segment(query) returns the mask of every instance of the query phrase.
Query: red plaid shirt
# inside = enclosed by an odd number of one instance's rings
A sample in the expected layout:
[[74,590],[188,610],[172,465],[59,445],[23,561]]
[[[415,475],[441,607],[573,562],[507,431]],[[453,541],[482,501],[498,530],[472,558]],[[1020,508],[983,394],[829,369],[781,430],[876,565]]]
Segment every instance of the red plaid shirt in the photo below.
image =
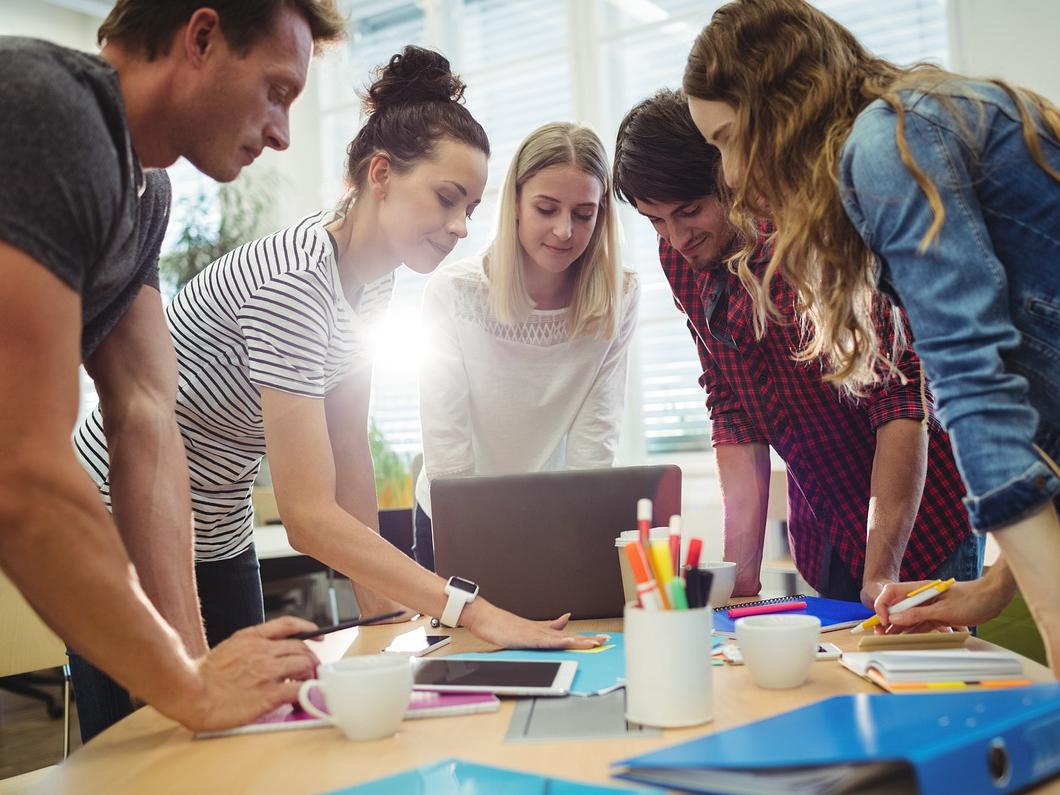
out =
[[[819,590],[825,587],[832,548],[860,582],[865,560],[867,515],[877,427],[899,418],[923,420],[919,360],[910,349],[897,364],[908,379],[907,385],[892,383],[859,400],[843,397],[837,389],[823,382],[820,363],[795,363],[791,354],[800,347],[794,289],[779,277],[772,280],[771,297],[786,323],[771,322],[763,339],[755,340],[751,297],[724,265],[697,274],[669,244],[660,239],[660,260],[679,309],[685,314],[704,370],[699,382],[707,393],[706,405],[712,422],[712,441],[715,446],[758,443],[771,445],[786,462],[788,475],[788,532],[797,568],[808,583]],[[971,531],[967,513],[961,501],[964,491],[947,436],[936,419],[931,415],[928,468],[923,498],[901,567],[902,580],[924,579],[933,573]],[[768,255],[761,249],[752,267],[763,273]]]

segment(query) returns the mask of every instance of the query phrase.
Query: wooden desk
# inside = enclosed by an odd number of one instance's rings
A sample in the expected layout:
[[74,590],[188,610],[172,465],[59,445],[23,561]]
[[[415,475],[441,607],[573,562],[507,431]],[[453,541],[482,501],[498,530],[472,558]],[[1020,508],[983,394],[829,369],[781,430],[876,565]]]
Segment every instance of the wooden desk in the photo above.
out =
[[[712,723],[690,729],[666,731],[663,737],[554,743],[505,744],[503,740],[515,702],[506,699],[497,713],[408,721],[394,738],[366,743],[350,743],[335,729],[304,730],[193,741],[190,733],[147,706],[95,738],[55,770],[32,792],[44,793],[220,793],[234,795],[241,793],[323,793],[453,756],[484,763],[591,782],[619,784],[609,776],[609,762],[702,734],[755,720],[836,694],[882,692],[832,662],[816,662],[808,685],[789,691],[765,691],[754,686],[745,667],[714,667],[715,718]],[[412,628],[407,624],[362,628],[349,654],[378,653],[394,635]],[[452,644],[441,650],[450,653],[486,650],[486,646],[462,630],[457,630]],[[618,631],[622,621],[577,622],[579,630]],[[1028,660],[1024,664],[1030,678],[1050,682],[1049,670]],[[842,647],[854,648],[857,638],[842,630],[825,636]],[[1055,781],[1033,791],[1059,795],[1060,782]],[[984,641],[972,640],[977,646],[988,647]]]

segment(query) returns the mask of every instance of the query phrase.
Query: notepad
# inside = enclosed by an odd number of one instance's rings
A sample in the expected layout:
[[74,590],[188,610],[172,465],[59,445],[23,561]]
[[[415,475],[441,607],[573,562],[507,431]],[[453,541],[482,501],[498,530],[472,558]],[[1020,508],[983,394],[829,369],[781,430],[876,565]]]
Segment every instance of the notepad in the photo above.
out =
[[[495,695],[487,693],[445,693],[413,691],[405,719],[444,717],[497,711],[500,702]],[[225,730],[207,731],[195,733],[196,740],[227,736],[287,730],[322,728],[333,726],[330,722],[312,715],[293,705],[284,705],[251,723]],[[318,689],[313,688],[309,696],[314,706],[323,711],[329,712]]]
[[874,612],[858,602],[850,602],[820,597],[798,595],[763,600],[737,605],[730,605],[714,608],[713,614],[714,632],[725,637],[735,637],[735,620],[728,617],[727,611],[734,607],[751,607],[780,604],[791,601],[805,601],[807,606],[803,609],[784,613],[784,615],[812,615],[820,619],[822,632],[832,631],[852,627],[872,616]]
[[858,645],[860,651],[949,649],[961,648],[965,645],[971,633],[965,631],[941,632],[881,634],[866,634],[861,636]]
[[1024,675],[1022,662],[1018,656],[1005,652],[992,652],[958,649],[954,650],[940,650],[849,652],[843,654],[840,661],[845,668],[891,692],[937,689],[963,689],[969,687],[1009,687],[1027,685],[1031,683]]
[[500,701],[496,696],[490,693],[447,693],[423,691],[412,691],[406,719],[452,716],[496,711],[499,707]]

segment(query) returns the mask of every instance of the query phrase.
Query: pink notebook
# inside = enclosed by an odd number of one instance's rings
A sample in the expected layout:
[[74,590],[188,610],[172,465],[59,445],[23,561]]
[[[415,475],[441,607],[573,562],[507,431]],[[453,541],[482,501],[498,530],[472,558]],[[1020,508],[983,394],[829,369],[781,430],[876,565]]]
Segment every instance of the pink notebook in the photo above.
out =
[[490,693],[448,693],[421,691],[413,691],[411,697],[406,719],[437,717],[497,711],[500,701],[496,696]]
[[[414,691],[411,696],[406,719],[441,717],[496,711],[500,703],[496,696],[488,693],[442,693]],[[201,739],[234,735],[287,730],[329,727],[330,723],[314,716],[294,705],[285,705],[263,716],[252,723],[226,730],[198,732],[194,737]],[[311,703],[323,711],[327,711],[319,689],[314,689],[310,691]]]

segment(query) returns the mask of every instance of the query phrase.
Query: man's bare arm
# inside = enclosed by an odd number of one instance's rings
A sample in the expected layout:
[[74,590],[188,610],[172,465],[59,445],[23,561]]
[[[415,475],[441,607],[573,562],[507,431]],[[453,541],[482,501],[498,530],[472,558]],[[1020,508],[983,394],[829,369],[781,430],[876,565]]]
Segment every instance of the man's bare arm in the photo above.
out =
[[715,450],[723,503],[723,533],[724,559],[737,563],[736,583],[733,592],[733,596],[747,596],[757,594],[761,588],[760,578],[769,492],[770,472],[769,446],[759,443],[737,445],[719,445]]
[[176,630],[193,658],[204,654],[207,650],[195,584],[192,525],[188,476],[184,447],[174,414],[177,385],[177,366],[172,341],[163,316],[161,297],[154,288],[144,287],[124,316],[86,363],[99,394],[109,455],[112,510],[122,540],[140,578],[141,585],[160,613]]
[[133,693],[191,728],[218,728],[243,723],[296,696],[298,685],[287,678],[312,676],[313,659],[303,643],[276,639],[313,626],[307,622],[289,618],[239,632],[202,660],[192,660],[175,632],[165,623],[143,591],[126,551],[92,481],[75,460],[70,437],[77,414],[81,307],[78,295],[38,263],[10,245],[0,244],[0,420],[0,566],[46,623],[67,643]]

